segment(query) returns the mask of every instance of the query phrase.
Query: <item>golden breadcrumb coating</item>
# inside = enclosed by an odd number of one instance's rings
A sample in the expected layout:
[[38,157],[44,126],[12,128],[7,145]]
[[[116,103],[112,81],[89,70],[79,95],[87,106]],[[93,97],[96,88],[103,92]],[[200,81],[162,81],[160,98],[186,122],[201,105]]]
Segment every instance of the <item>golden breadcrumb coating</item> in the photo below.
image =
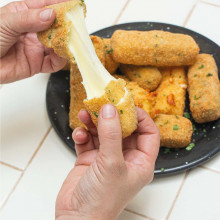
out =
[[79,120],[78,116],[78,112],[79,113],[81,109],[86,109],[85,105],[84,105],[83,101],[86,97],[86,92],[83,85],[82,84],[82,79],[81,74],[76,64],[72,64],[71,66],[70,73],[70,103],[69,120],[69,124],[72,129],[76,128],[77,127],[87,127]]
[[111,41],[111,45],[113,49],[113,59],[118,62],[125,64],[141,65],[164,66],[177,66],[190,65],[194,63],[199,52],[199,48],[195,41],[191,36],[182,34],[176,34],[168,32],[155,30],[153,31],[134,31],[116,30],[112,36]]
[[186,75],[184,68],[185,67],[175,67],[171,68],[164,68],[160,70],[162,74],[162,79],[161,83],[155,92],[157,96],[155,105],[153,109],[153,113],[154,115],[159,114],[178,115],[182,116],[184,112],[185,104],[185,98],[187,86]]
[[101,38],[97,36],[91,35],[90,37],[92,41],[94,47],[97,55],[99,59],[103,65],[104,67],[106,62],[105,51],[105,46],[102,38]]
[[105,61],[105,65],[104,65],[107,71],[111,74],[112,74],[116,71],[119,66],[119,63],[113,60],[112,53],[113,52],[110,42],[111,44],[111,39],[105,38],[103,38],[104,45]]
[[193,131],[193,129],[192,124],[190,120],[184,117],[180,116],[171,115],[159,114],[154,119],[155,124],[156,124],[160,131],[160,145],[172,148],[182,148],[187,146],[190,144]]
[[162,76],[160,72],[157,67],[145,66],[138,66],[122,64],[121,63],[120,68],[121,73],[128,77],[131,81],[133,81],[137,82],[138,85],[145,89],[149,89],[150,91],[154,91],[158,86],[161,80]]
[[113,76],[118,79],[119,78],[123,79],[127,82],[126,87],[131,93],[133,97],[135,106],[136,106],[143,109],[144,110],[151,116],[152,108],[154,106],[155,102],[155,93],[153,92],[150,93],[149,90],[146,90],[141,87],[135,82],[129,81],[128,78],[122,75],[120,75],[114,74]]
[[109,103],[115,106],[119,114],[122,131],[122,137],[124,138],[128,136],[133,132],[136,130],[138,122],[137,120],[137,116],[134,103],[132,96],[132,95],[129,91],[125,92],[125,87],[126,83],[124,80],[120,79],[116,81],[110,81],[105,90],[105,94],[100,97],[91,99],[89,100],[84,99],[84,103],[87,109],[91,116],[92,120],[97,127],[98,121],[98,115],[100,110],[103,105]]
[[61,3],[48,6],[45,8],[53,8],[55,12],[56,16],[56,18],[53,24],[48,30],[37,33],[38,39],[40,42],[49,48],[53,48],[55,53],[64,58],[74,60],[74,58],[70,52],[68,46],[71,27],[71,21],[67,20],[66,17],[66,13],[74,9],[77,5],[81,5],[84,9],[84,13],[86,13],[86,8],[84,3],[80,0],[71,0],[73,1],[69,1]]
[[196,63],[189,68],[188,75],[188,81],[189,87],[188,87],[190,102],[190,109],[192,113],[194,120],[198,123],[203,123],[215,120],[220,117],[220,102],[219,83],[218,70],[214,59],[211,55],[207,54],[201,54],[197,56]]

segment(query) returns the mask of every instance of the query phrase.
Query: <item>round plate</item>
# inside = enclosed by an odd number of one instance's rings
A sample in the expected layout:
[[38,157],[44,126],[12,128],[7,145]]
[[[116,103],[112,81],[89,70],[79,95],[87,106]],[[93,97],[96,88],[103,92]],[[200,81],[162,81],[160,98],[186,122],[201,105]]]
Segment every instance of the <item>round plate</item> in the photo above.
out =
[[[155,171],[156,175],[162,175],[180,172],[194,167],[210,159],[220,151],[220,118],[219,120],[212,122],[200,125],[193,122],[195,125],[195,131],[192,140],[195,144],[195,146],[190,152],[185,149],[176,149],[161,148],[156,162]],[[69,127],[68,119],[69,105],[69,71],[61,71],[52,74],[48,82],[46,97],[46,101],[48,114],[53,127],[62,140],[73,150],[75,151],[75,146],[71,137],[72,131]],[[205,37],[197,33],[182,27],[163,23],[145,22],[139,22],[135,23],[130,23],[111,26],[93,33],[93,35],[109,38],[116,29],[133,30],[138,30],[142,31],[147,30],[160,30],[169,31],[175,33],[180,33],[187,34],[193,37],[199,46],[201,53],[205,53],[212,54],[214,57],[219,69],[220,69],[220,49],[218,45]],[[185,111],[189,112],[189,102],[187,96]]]

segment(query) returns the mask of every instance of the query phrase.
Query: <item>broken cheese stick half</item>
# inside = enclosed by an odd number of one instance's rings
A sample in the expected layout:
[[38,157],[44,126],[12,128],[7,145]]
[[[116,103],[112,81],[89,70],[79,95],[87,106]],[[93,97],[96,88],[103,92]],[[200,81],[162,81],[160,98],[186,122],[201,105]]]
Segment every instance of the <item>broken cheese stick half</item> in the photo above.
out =
[[[137,127],[137,116],[133,99],[131,93],[126,88],[126,82],[121,79],[116,79],[110,75],[101,63],[96,54],[85,25],[84,14],[84,8],[85,6],[83,2],[78,0],[76,0],[49,6],[49,7],[53,8],[56,14],[55,27],[54,25],[48,30],[38,34],[38,39],[47,46],[53,48],[58,55],[68,58],[71,60],[75,59],[81,73],[84,87],[86,91],[87,98],[83,101],[95,125],[98,123],[98,114],[103,104],[112,103],[116,108],[119,114],[122,131],[122,137],[124,138],[130,135]],[[48,36],[50,36],[50,43],[46,38]],[[56,21],[58,21],[58,26],[56,26]]]

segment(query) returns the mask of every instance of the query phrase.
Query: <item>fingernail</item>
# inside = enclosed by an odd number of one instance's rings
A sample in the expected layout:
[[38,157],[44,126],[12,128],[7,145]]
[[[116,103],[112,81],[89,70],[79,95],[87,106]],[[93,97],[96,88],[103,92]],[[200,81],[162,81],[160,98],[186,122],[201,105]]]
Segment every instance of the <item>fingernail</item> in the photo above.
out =
[[76,132],[76,136],[81,136],[85,133],[84,132],[80,130]]
[[111,105],[110,104],[106,104],[102,109],[102,117],[105,118],[113,118],[114,117],[116,112],[115,113],[115,108]]
[[40,20],[44,22],[49,21],[52,15],[53,9],[47,9],[43,11],[40,13]]

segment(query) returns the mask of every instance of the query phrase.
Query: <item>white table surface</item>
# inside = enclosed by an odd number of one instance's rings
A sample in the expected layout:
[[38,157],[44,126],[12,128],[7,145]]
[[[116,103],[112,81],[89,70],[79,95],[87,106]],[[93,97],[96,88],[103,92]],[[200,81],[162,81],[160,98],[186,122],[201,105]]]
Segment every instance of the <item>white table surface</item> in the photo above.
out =
[[[0,184],[1,188],[0,195],[0,219],[5,220],[43,220],[54,219],[54,207],[57,194],[64,179],[74,164],[76,157],[61,141],[51,126],[47,115],[45,101],[46,87],[49,74],[38,74],[32,78],[6,85],[0,86],[0,102],[1,106],[0,129],[1,134],[0,177]],[[175,220],[220,220],[220,154],[209,162],[190,171],[169,177],[157,178],[149,185],[143,188],[139,193],[128,205],[120,216],[118,220],[144,220],[149,219],[160,220],[164,219]],[[87,26],[90,33],[110,25],[135,21],[153,21],[169,23],[189,28],[206,36],[220,45],[220,0],[205,0],[201,1],[193,0],[86,0],[87,8]],[[1,0],[0,6],[6,5],[9,1]]]

